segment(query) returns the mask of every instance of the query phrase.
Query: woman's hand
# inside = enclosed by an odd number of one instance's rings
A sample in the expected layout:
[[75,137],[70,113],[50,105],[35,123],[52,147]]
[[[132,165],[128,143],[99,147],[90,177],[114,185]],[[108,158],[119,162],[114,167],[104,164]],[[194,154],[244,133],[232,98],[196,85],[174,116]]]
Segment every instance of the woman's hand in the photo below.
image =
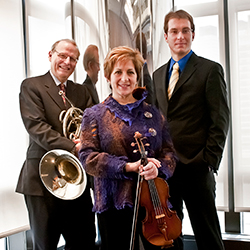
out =
[[139,172],[139,168],[141,164],[141,160],[136,161],[138,162],[128,162],[125,166],[125,171],[128,172],[137,172],[137,173]]
[[161,165],[160,161],[154,158],[148,158],[148,164],[145,166],[142,165],[140,160],[136,162],[130,163],[130,162],[126,164],[125,169],[126,172],[140,172],[140,175],[144,176],[145,180],[148,180],[156,178],[158,175],[158,168],[162,166]]
[[78,155],[79,149],[80,151],[81,143],[79,137],[78,139],[74,139],[73,142],[76,144],[75,147],[76,154]]
[[158,168],[162,166],[161,165],[160,161],[154,158],[148,158],[148,164],[146,166],[140,165],[139,170],[140,168],[140,175],[144,177],[145,180],[150,180],[156,178],[158,175]]

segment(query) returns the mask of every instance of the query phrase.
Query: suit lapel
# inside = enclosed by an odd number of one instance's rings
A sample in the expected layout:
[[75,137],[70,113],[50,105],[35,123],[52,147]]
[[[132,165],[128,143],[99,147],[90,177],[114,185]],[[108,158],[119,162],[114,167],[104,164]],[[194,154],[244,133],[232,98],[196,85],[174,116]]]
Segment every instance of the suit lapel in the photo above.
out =
[[180,89],[183,84],[185,84],[192,74],[196,71],[196,67],[198,56],[194,53],[193,53],[187,63],[177,83],[175,87],[171,98],[173,98],[174,94]]
[[[67,97],[72,104],[74,107],[75,105],[75,95],[76,97],[75,92],[76,86],[77,85],[73,84],[73,82],[68,80],[67,83],[67,88],[66,93]],[[66,107],[67,109],[71,107],[71,106],[67,101]]]
[[63,110],[65,109],[65,106],[63,102],[62,98],[59,94],[59,89],[56,85],[54,81],[49,72],[48,73],[44,75],[44,83],[46,90],[48,94],[53,100],[58,107]]

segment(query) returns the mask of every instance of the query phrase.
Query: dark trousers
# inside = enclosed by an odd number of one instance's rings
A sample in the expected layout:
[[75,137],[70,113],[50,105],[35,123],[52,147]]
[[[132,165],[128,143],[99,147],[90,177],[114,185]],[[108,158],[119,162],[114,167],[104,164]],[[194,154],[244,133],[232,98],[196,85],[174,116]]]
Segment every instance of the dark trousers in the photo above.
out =
[[64,248],[67,250],[79,250],[83,249],[90,250],[95,250],[95,244],[95,216],[92,211],[92,203],[89,191],[87,188],[82,196],[74,200],[66,200],[58,199],[47,191],[45,196],[35,196],[25,195],[25,199],[29,214],[30,225],[33,238],[33,250],[56,250],[60,236],[61,234],[64,238],[66,243]]
[[[100,232],[101,238],[101,250],[130,250],[131,235],[133,222],[133,212],[130,208],[126,208],[121,210],[111,209],[97,215],[98,219],[98,224]],[[137,220],[135,240],[134,241],[134,250],[139,250],[139,235],[141,240],[141,241],[145,250],[159,250],[163,248],[150,244],[144,237],[142,233],[142,224],[141,222],[144,218],[145,212],[140,210],[139,215]],[[168,249],[173,249],[172,247]]]
[[169,199],[177,213],[180,218],[183,219],[183,201],[184,201],[187,209],[197,244],[199,250],[224,250],[220,227],[215,202],[215,191],[216,185],[213,171],[210,171],[208,167],[204,166],[188,166],[178,162],[174,175],[168,180],[170,191],[170,199]]

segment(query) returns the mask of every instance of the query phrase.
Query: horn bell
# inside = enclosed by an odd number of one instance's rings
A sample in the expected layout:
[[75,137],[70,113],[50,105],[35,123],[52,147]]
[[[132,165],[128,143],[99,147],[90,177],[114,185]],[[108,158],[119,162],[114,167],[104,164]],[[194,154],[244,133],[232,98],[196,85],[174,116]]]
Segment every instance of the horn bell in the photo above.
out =
[[87,181],[86,173],[77,157],[65,150],[57,149],[48,152],[43,156],[40,162],[39,167],[39,171],[40,177],[44,185],[50,193],[61,199],[68,200],[72,200],[78,198],[84,191],[86,187]]

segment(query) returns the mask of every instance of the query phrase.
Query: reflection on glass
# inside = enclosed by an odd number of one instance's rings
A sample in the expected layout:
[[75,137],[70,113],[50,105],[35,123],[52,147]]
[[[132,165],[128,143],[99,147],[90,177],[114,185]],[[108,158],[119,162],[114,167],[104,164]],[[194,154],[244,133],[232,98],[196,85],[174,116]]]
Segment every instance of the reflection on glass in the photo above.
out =
[[133,6],[131,3],[132,2],[127,0],[125,4],[124,9],[126,16],[128,20],[128,25],[129,25],[131,30],[134,31],[134,28],[135,24],[134,26]]
[[[122,45],[132,46],[134,42],[135,37],[139,32],[141,26],[144,33],[150,29],[150,17],[151,15],[149,5],[149,0],[137,0],[139,1],[128,0],[124,3],[120,3],[115,0],[110,0],[108,5],[109,9],[109,18],[110,32],[111,48]],[[126,37],[124,40],[124,35]]]
[[[106,16],[106,6],[104,0],[91,0],[93,1],[85,0],[75,0],[74,4],[75,24],[75,39],[79,47],[81,54],[79,61],[76,68],[76,81],[82,84],[86,77],[86,73],[83,66],[83,55],[87,47],[91,44],[96,45],[99,51],[99,60],[101,64],[102,64],[106,55],[108,51],[108,43],[109,39],[108,35],[108,30]],[[98,92],[99,98],[101,101],[107,97],[109,93],[110,89],[103,76],[103,67],[100,67],[99,77],[96,86]]]
[[150,66],[150,72],[151,70],[151,65],[152,65],[150,56],[152,51],[151,46],[151,17],[152,15],[150,7],[150,0],[128,0],[119,2],[115,0],[109,0],[109,6],[108,4],[109,12],[109,28],[110,32],[109,35],[110,43],[110,47],[112,48],[123,45],[128,46],[135,48],[135,39],[139,32],[141,31],[145,34],[147,42],[148,59],[148,63]]

